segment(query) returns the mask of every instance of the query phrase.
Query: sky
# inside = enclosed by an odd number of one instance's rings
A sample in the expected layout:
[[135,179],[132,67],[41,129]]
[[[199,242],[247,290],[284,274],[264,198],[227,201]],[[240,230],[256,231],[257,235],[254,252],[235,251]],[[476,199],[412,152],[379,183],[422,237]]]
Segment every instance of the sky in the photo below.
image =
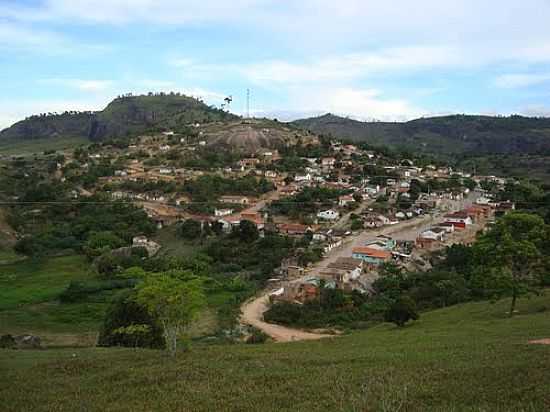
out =
[[233,96],[230,111],[243,115],[246,105],[246,90],[250,89],[252,114],[287,120],[330,112],[363,120],[403,121],[419,117],[456,113],[550,116],[550,0],[383,0],[18,0],[0,0],[0,129],[31,114],[69,110],[100,110],[118,94],[169,91],[180,91],[219,106],[227,95]]

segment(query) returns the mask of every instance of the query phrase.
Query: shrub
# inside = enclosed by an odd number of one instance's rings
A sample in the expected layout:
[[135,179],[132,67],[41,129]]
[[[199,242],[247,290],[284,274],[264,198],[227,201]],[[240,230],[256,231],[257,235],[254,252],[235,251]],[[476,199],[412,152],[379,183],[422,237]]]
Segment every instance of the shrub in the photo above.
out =
[[113,301],[106,314],[100,333],[98,340],[98,346],[115,346],[136,347],[153,348],[157,349],[164,348],[165,343],[162,330],[154,319],[149,314],[145,308],[134,300],[134,294],[129,291],[121,294],[118,298]]
[[252,328],[250,336],[246,339],[246,343],[249,344],[261,344],[266,343],[269,337],[269,336],[262,331],[256,328]]
[[420,317],[417,311],[416,304],[413,299],[408,296],[401,296],[389,307],[384,316],[385,321],[395,323],[397,326],[402,327],[410,320],[416,320]]

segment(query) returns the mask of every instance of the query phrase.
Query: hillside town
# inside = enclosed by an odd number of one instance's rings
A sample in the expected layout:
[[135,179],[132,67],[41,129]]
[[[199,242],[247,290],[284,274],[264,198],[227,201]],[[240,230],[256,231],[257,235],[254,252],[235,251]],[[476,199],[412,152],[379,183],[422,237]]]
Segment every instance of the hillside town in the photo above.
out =
[[[94,145],[64,154],[57,164],[56,176],[62,182],[79,182],[72,192],[73,200],[83,199],[98,193],[105,193],[115,201],[130,202],[144,209],[159,229],[190,221],[198,222],[203,229],[215,228],[226,234],[238,229],[243,221],[251,222],[262,237],[267,232],[305,240],[304,247],[315,257],[304,263],[298,254],[287,257],[269,280],[267,293],[271,302],[305,303],[316,297],[320,286],[369,294],[382,266],[391,264],[411,270],[426,270],[430,268],[430,254],[456,243],[468,244],[498,216],[514,209],[514,204],[493,200],[494,187],[503,187],[507,180],[494,176],[481,176],[454,169],[443,164],[434,164],[382,153],[371,148],[308,134],[277,148],[250,144],[248,150],[229,150],[223,160],[205,161],[214,147],[207,127],[196,123],[188,125],[186,134],[167,130],[153,135],[137,137],[121,148],[111,144]],[[162,246],[144,235],[134,238],[133,247],[145,247],[150,255],[156,254]],[[273,132],[260,122],[248,121],[249,133],[246,138],[268,135]],[[248,319],[245,312],[245,322],[252,323],[261,318],[261,312]],[[97,177],[91,180],[84,178],[90,174]]]

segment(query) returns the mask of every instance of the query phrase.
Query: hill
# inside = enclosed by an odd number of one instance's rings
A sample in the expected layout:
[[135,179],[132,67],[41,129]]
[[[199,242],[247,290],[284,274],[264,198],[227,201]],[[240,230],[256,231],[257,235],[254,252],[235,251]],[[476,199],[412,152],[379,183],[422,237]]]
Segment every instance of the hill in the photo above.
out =
[[265,119],[248,119],[233,122],[213,123],[205,126],[203,136],[209,145],[218,148],[232,150],[236,150],[245,153],[255,153],[261,149],[279,149],[297,144],[299,141],[301,144],[318,143],[318,138],[315,136],[288,126],[287,124]]
[[293,125],[316,133],[368,143],[374,146],[387,146],[431,154],[444,155],[462,154],[471,155],[494,154],[533,154],[550,153],[550,118],[532,118],[519,116],[501,117],[458,115],[424,118],[402,123],[393,122],[363,122],[330,114],[322,116],[294,121]]
[[258,345],[229,345],[195,346],[191,352],[179,354],[175,360],[158,351],[125,349],[54,349],[38,351],[0,350],[0,369],[4,372],[0,384],[0,395],[4,411],[87,410],[91,411],[118,410],[210,411],[214,410],[311,411],[341,410],[350,411],[483,411],[548,411],[550,399],[546,382],[550,381],[550,346],[528,344],[529,340],[550,337],[548,326],[550,318],[547,296],[520,301],[519,314],[511,319],[505,315],[509,302],[464,304],[423,314],[420,320],[404,328],[383,324],[342,337],[317,341]]
[[104,110],[96,112],[65,112],[61,114],[45,114],[32,116],[15,124],[0,132],[0,143],[64,137],[77,138],[83,138],[94,141],[125,136],[144,132],[152,128],[181,128],[191,123],[198,122],[203,123],[227,119],[235,119],[236,116],[209,106],[194,98],[177,94],[163,94],[134,96],[129,95],[116,98]]

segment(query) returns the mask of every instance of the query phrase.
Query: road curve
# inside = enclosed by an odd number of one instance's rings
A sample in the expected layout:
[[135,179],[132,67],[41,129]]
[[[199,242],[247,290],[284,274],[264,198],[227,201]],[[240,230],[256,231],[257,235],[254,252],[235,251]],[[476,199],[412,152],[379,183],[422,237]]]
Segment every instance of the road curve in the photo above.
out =
[[261,330],[272,338],[275,342],[289,342],[303,340],[314,340],[329,337],[334,337],[334,335],[312,333],[290,328],[280,325],[272,324],[268,323],[263,320],[263,313],[267,310],[269,299],[268,294],[263,294],[262,296],[252,299],[245,303],[242,307],[241,323],[253,326]]

